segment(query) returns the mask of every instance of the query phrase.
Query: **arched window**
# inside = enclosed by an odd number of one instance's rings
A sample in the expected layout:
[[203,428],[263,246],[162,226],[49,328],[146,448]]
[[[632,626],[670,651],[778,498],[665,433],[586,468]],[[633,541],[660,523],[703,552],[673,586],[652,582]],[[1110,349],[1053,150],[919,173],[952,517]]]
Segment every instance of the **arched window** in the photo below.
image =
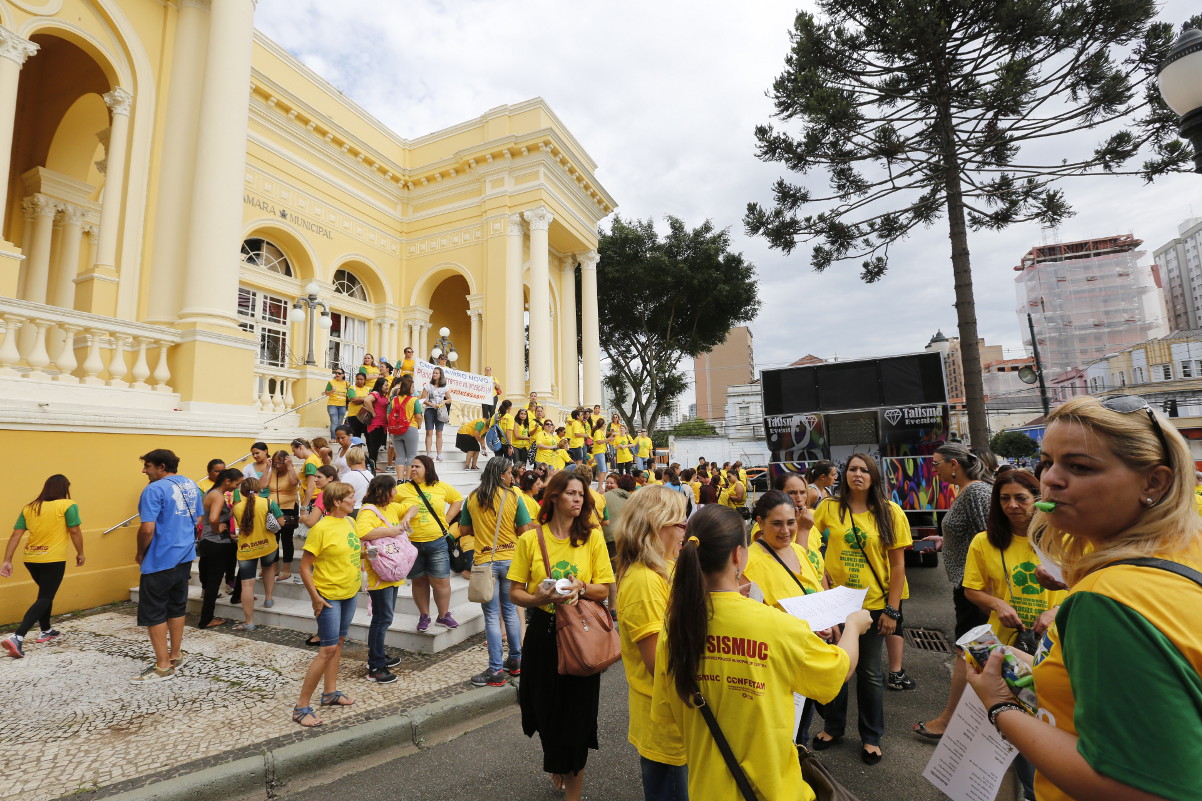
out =
[[345,296],[364,301],[368,300],[366,289],[361,280],[351,272],[343,269],[335,270],[333,278],[333,287],[335,292]]
[[241,251],[243,263],[257,267],[289,277],[293,277],[293,272],[286,256],[276,245],[264,239],[258,238],[250,238],[243,242]]

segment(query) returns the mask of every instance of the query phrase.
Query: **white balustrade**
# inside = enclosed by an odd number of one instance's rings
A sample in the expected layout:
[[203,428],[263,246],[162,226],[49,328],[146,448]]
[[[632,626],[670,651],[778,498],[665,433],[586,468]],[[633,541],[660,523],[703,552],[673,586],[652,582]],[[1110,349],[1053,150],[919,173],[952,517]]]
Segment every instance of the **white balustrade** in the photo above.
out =
[[294,369],[259,366],[254,376],[254,391],[252,403],[256,403],[260,412],[280,415],[295,408],[294,386],[301,377],[300,371]]
[[56,358],[55,362],[58,372],[54,377],[55,382],[70,384],[80,384],[80,379],[73,374],[78,364],[75,352],[75,337],[78,332],[83,330],[83,326],[61,322],[58,326],[64,336],[63,345]]
[[144,390],[151,388],[147,385],[144,380],[150,376],[150,370],[147,359],[147,347],[149,343],[149,339],[145,337],[135,337],[138,347],[136,360],[131,372],[134,380],[130,386],[135,389]]
[[38,318],[31,321],[35,331],[33,346],[28,353],[24,354],[24,358],[30,369],[23,377],[32,380],[49,380],[52,376],[45,370],[51,362],[46,345],[46,332],[52,323],[44,319]]
[[[129,348],[133,341],[133,337],[126,334],[116,334],[114,338],[115,342],[107,369],[109,376],[107,386],[126,388],[130,387],[130,383],[125,378],[129,370],[124,354]],[[97,376],[105,369],[104,364],[100,357],[100,347],[104,333],[94,329],[90,331],[90,346],[88,359],[84,368],[88,376]],[[104,383],[98,378],[85,378],[85,384],[94,381],[98,384]]]
[[26,318],[13,314],[0,317],[0,322],[4,327],[4,333],[3,340],[0,340],[0,377],[8,378],[20,376],[20,372],[16,369],[20,362],[21,358],[17,343],[17,333],[24,323]]

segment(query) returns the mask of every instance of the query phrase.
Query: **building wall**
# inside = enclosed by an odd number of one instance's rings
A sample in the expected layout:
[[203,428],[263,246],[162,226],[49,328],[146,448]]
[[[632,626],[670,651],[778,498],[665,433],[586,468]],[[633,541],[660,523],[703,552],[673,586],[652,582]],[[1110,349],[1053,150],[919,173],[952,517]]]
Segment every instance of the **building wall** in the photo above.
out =
[[1202,218],[1189,218],[1178,226],[1178,236],[1154,251],[1153,258],[1165,273],[1165,293],[1169,316],[1169,324],[1172,331],[1202,328]]
[[726,413],[727,387],[751,382],[755,376],[753,343],[750,330],[745,326],[739,326],[731,329],[724,341],[707,353],[694,358],[695,390],[697,416],[708,421],[722,420]]

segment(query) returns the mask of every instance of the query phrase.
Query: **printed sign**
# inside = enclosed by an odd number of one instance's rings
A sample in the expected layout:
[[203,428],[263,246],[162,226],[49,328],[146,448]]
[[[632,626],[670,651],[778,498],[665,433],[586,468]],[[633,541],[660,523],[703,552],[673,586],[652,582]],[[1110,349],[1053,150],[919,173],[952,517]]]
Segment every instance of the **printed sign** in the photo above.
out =
[[918,406],[889,407],[881,410],[880,418],[881,455],[887,457],[929,456],[945,441],[949,423],[949,413],[947,404],[931,404]]
[[[490,377],[457,370],[447,367],[442,367],[452,401],[482,404],[491,404],[494,396],[493,379]],[[414,391],[420,395],[421,388],[428,384],[436,365],[425,361],[416,361],[414,369]]]
[[811,461],[826,458],[827,445],[823,417],[817,414],[807,413],[769,417],[764,419],[767,446],[771,452],[771,461],[791,463],[805,461]]

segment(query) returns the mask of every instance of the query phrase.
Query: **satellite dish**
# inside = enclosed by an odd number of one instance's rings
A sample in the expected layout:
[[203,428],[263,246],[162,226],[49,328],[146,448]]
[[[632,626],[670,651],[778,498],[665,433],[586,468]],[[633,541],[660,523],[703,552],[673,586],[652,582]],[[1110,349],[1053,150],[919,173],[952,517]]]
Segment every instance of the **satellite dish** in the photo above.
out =
[[1033,384],[1037,382],[1038,378],[1038,374],[1035,369],[1030,366],[1023,366],[1018,370],[1017,375],[1020,381],[1026,384]]

